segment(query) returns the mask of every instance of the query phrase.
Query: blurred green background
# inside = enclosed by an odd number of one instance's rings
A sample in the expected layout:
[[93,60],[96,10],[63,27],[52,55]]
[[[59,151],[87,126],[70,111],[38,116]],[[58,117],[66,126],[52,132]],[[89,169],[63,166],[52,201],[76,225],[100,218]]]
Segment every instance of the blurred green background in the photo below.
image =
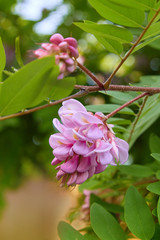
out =
[[[56,191],[53,183],[55,180],[55,173],[54,169],[50,164],[53,157],[51,148],[48,143],[49,136],[54,132],[52,123],[52,119],[57,116],[57,111],[60,105],[58,105],[34,113],[29,115],[0,122],[0,209],[1,213],[0,228],[0,239],[4,240],[9,239],[20,239],[21,233],[20,228],[23,229],[23,225],[16,229],[17,237],[8,235],[7,231],[11,231],[11,226],[15,219],[22,216],[16,212],[19,211],[23,212],[23,208],[17,208],[17,211],[10,211],[14,216],[9,223],[4,224],[4,220],[9,204],[13,204],[15,194],[19,188],[25,189],[22,202],[34,202],[35,198],[42,202],[40,206],[52,206],[59,203],[50,200],[54,200]],[[85,58],[85,64],[89,69],[103,78],[106,78],[113,69],[119,60],[116,56],[107,52],[97,41],[92,35],[85,33],[72,23],[86,19],[96,22],[103,20],[89,4],[86,0],[81,0],[77,1],[71,0],[51,0],[47,1],[43,0],[6,0],[8,1],[0,0],[0,35],[4,45],[7,58],[7,62],[6,69],[12,71],[12,66],[19,68],[15,58],[15,38],[19,35],[22,58],[25,64],[32,60],[30,51],[38,47],[37,43],[47,42],[50,36],[56,32],[60,33],[65,37],[72,36],[78,40],[80,53]],[[160,42],[157,42],[145,48],[129,58],[113,81],[115,83],[122,83],[124,84],[138,82],[141,75],[156,75],[160,73]],[[157,120],[151,128],[141,136],[131,150],[134,162],[143,163],[146,161],[151,161],[149,154],[150,153],[148,139],[152,131],[160,137],[159,126],[159,120]],[[98,93],[94,93],[80,100],[85,104],[95,104],[108,102],[112,99]],[[43,235],[28,236],[26,239],[34,240],[57,239],[53,235],[52,230],[50,235],[46,233],[48,228],[46,228]],[[73,75],[81,74],[77,79],[77,83],[83,84],[84,83],[93,84],[90,79],[85,79],[84,75],[78,71]],[[26,220],[22,220],[28,227],[28,233],[34,231],[28,225],[30,217]],[[27,194],[33,194],[32,201],[26,199]],[[33,206],[31,207],[33,215],[37,214]],[[43,209],[44,212],[48,211],[48,215],[52,213],[48,210]],[[34,193],[39,189],[38,196]],[[43,203],[44,194],[46,197]],[[43,220],[41,224],[44,228]],[[40,217],[43,218],[43,212]],[[21,204],[25,208],[26,205]],[[12,229],[12,233],[16,230]],[[53,215],[56,214],[53,210]],[[51,193],[53,189],[54,194]]]

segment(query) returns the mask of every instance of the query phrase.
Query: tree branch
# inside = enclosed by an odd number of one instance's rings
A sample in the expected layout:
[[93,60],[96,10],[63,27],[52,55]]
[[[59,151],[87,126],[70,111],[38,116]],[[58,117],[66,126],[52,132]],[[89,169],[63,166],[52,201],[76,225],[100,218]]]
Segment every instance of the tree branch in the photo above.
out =
[[104,87],[102,82],[100,82],[98,78],[84,66],[77,61],[77,63],[78,67],[90,77],[100,88],[104,90]]
[[[108,89],[106,90],[113,91],[120,91],[124,92],[128,91],[145,92],[152,94],[160,93],[160,88],[144,87],[129,86],[121,85],[110,85]],[[75,85],[75,89],[79,89],[88,91],[89,92],[94,92],[103,90],[103,89],[97,86],[87,86],[79,85]]]
[[133,99],[119,107],[120,108],[115,109],[114,111],[107,115],[105,119],[107,120],[108,119],[113,116],[117,113],[124,108],[128,106],[139,99],[149,94],[145,92],[145,93],[139,95]]
[[129,138],[128,139],[128,143],[129,143],[132,137],[134,131],[137,123],[141,114],[143,110],[145,105],[148,98],[148,96],[145,96],[145,97],[142,104],[136,117],[133,123],[132,128],[130,132]]
[[104,84],[104,88],[107,89],[108,89],[109,86],[113,78],[122,65],[130,55],[134,49],[138,44],[139,43],[146,32],[151,25],[152,24],[159,13],[160,11],[160,7],[156,12],[155,14],[148,24],[144,29],[143,31],[135,42],[130,49],[126,54],[119,64],[109,77]]

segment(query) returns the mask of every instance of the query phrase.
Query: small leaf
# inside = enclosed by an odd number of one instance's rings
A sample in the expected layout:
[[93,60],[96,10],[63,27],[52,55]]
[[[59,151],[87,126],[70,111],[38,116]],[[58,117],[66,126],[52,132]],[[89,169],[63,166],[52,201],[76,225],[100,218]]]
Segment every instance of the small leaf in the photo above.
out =
[[159,181],[160,179],[160,171],[159,169],[156,173],[156,177]]
[[119,41],[121,43],[131,42],[133,37],[132,35],[127,29],[113,25],[109,24],[105,24],[87,23],[74,23],[75,25],[79,27],[83,30],[87,32],[95,35],[101,37],[107,38],[107,39]]
[[146,203],[144,199],[140,194],[135,187],[131,186],[127,191],[125,198],[124,216],[128,227],[132,233],[142,240],[150,240],[154,233],[155,229],[155,227],[152,215],[149,208]]
[[118,166],[118,168],[120,171],[121,172],[128,175],[135,177],[141,177],[139,178],[149,177],[155,174],[154,173],[149,167],[140,165],[132,164],[134,165],[122,165]]
[[160,22],[155,22],[157,23],[152,24],[148,30],[146,32],[142,38],[141,41],[155,36],[156,35],[160,33]]
[[151,156],[159,162],[160,162],[160,153],[152,153]]
[[[104,104],[102,105],[90,105],[86,106],[86,109],[89,111],[94,112],[98,112],[109,113],[113,111],[119,107],[120,107],[120,105],[112,104]],[[127,108],[127,107],[123,109],[118,112],[120,114],[122,114],[135,115],[133,111],[129,108]]]
[[1,38],[0,39],[0,73],[4,70],[6,63],[6,59],[5,52]]
[[68,223],[64,222],[60,222],[58,226],[58,233],[60,237],[61,240],[84,240],[84,237],[70,225]]
[[18,36],[15,41],[15,52],[17,61],[20,67],[23,67],[24,65],[21,57],[20,44],[20,39]]
[[95,203],[91,206],[91,225],[94,231],[101,240],[125,240],[126,238],[124,233],[122,229],[118,223],[113,216],[102,207],[99,205]]
[[158,195],[160,195],[160,181],[157,182],[153,183],[152,183],[147,186],[147,190],[149,190],[149,191]]
[[130,7],[125,5],[121,5],[124,4],[120,2],[116,3],[112,2],[114,1],[107,0],[109,1],[103,0],[89,0],[89,2],[96,10],[101,16],[108,20],[118,24],[121,25],[131,27],[141,27],[142,23],[143,25],[144,17],[145,17],[144,12],[138,9],[134,8],[135,3],[132,7]]
[[150,44],[150,46],[152,46],[151,43],[153,44],[154,42],[155,41],[160,38],[160,35],[159,35],[155,37],[154,37],[143,42],[136,46],[135,48],[132,52],[132,54],[137,51],[144,47],[145,47],[145,46]]

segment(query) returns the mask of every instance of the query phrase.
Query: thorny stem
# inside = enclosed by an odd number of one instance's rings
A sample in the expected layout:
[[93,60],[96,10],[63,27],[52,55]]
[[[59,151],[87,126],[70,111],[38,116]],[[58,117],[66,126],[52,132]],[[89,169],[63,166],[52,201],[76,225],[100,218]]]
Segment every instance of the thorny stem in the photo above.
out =
[[104,87],[102,82],[100,82],[98,78],[84,66],[77,61],[77,66],[90,77],[91,77],[92,80],[96,83],[97,83],[97,84],[100,88],[104,90]]
[[137,123],[142,112],[148,98],[148,96],[145,96],[145,97],[142,104],[136,117],[133,123],[132,128],[130,132],[129,138],[128,139],[128,143],[129,143],[132,137],[134,131]]
[[107,115],[106,116],[105,120],[106,118],[106,120],[113,116],[121,110],[134,102],[143,97],[149,94],[145,92],[145,93],[139,95],[128,102],[124,104],[118,108],[114,110],[114,111]]
[[160,7],[156,12],[155,14],[148,24],[144,29],[143,31],[135,42],[130,49],[126,54],[119,64],[116,68],[112,73],[109,78],[108,78],[104,84],[104,88],[107,89],[108,89],[109,86],[113,78],[122,65],[126,60],[132,52],[134,49],[138,44],[139,43],[146,32],[151,25],[152,24],[159,13],[160,11]]
[[85,96],[88,92],[83,90],[80,90],[80,91],[72,95],[62,99],[54,101],[55,102],[50,102],[47,104],[40,106],[27,110],[26,110],[22,112],[17,113],[2,117],[0,117],[0,121],[3,120],[9,119],[12,118],[21,116],[37,111],[45,108],[50,107],[54,105],[58,104],[66,100],[68,100],[72,98],[77,98]]

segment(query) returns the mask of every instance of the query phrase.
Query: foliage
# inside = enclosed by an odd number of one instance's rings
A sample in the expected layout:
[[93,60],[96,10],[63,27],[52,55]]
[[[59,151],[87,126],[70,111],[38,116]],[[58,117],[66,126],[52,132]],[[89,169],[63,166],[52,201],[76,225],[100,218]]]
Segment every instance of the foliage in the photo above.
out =
[[[52,118],[57,116],[57,112],[60,105],[51,106],[50,103],[57,104],[64,98],[76,93],[75,84],[84,84],[93,85],[89,76],[85,77],[78,69],[72,75],[61,80],[57,80],[59,69],[53,56],[49,56],[33,61],[27,56],[26,51],[33,48],[33,43],[47,41],[48,36],[40,36],[33,31],[34,21],[27,21],[12,13],[13,5],[16,1],[2,1],[2,10],[5,14],[0,17],[0,21],[9,22],[11,31],[3,23],[0,33],[0,119],[11,118],[0,123],[0,131],[1,135],[0,142],[1,147],[0,176],[0,186],[2,194],[0,196],[0,206],[4,206],[3,192],[7,188],[15,188],[25,178],[39,172],[45,174],[49,177],[53,175],[53,169],[48,165],[52,158],[50,149],[48,145],[48,138],[52,131]],[[58,230],[61,240],[80,239],[125,240],[134,235],[143,240],[158,240],[160,235],[160,147],[159,127],[160,105],[160,94],[152,94],[146,98],[146,102],[141,99],[133,102],[119,111],[107,120],[108,124],[114,124],[113,128],[117,136],[129,141],[130,147],[130,156],[126,166],[108,166],[105,171],[89,179],[79,187],[80,193],[87,189],[95,192],[91,192],[89,205],[90,217],[89,227],[78,231],[69,224],[62,221],[58,226]],[[159,10],[160,2],[155,0],[99,0],[79,1],[65,0],[64,2],[71,6],[71,10],[58,28],[59,32],[70,35],[71,31],[79,41],[80,49],[86,59],[85,65],[94,72],[98,73],[103,80],[109,75],[109,71],[102,69],[102,60],[109,56],[115,59],[117,54],[120,63],[127,55],[131,48],[135,44],[132,52],[135,63],[126,68],[124,63],[119,70],[123,69],[122,75],[116,75],[113,83],[125,84],[134,87],[145,87],[160,88],[159,78],[160,62],[158,57],[160,38],[160,14],[155,15]],[[82,102],[86,103],[86,110],[94,112],[101,112],[109,114],[119,108],[125,103],[140,95],[140,92],[124,92],[98,89],[99,92],[85,96],[83,87],[81,93],[75,97],[81,97]],[[7,115],[26,114],[30,110],[41,107],[45,104],[49,107],[17,119]],[[9,57],[14,48],[15,40],[15,53],[10,62]],[[98,104],[94,105],[93,99],[98,99]],[[42,14],[41,21],[47,16]],[[67,23],[74,20],[74,25]],[[48,16],[52,9],[45,14]],[[141,38],[138,36],[145,31]],[[148,24],[153,19],[150,27]],[[6,152],[6,144],[9,150]],[[8,48],[12,50],[7,53]],[[79,209],[83,206],[82,202]],[[107,61],[106,65],[111,63]]]

